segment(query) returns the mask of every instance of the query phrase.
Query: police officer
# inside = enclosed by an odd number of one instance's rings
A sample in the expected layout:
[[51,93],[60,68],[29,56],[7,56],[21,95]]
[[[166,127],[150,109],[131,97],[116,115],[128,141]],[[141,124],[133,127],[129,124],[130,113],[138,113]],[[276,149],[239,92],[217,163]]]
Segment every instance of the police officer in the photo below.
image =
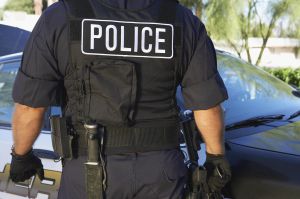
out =
[[[72,0],[65,0],[54,4],[45,11],[34,28],[23,55],[23,60],[14,85],[13,98],[16,103],[13,124],[14,143],[10,175],[13,181],[22,181],[36,174],[43,180],[43,167],[40,160],[32,153],[32,146],[40,131],[44,114],[47,108],[52,105],[62,106],[63,114],[68,122],[68,133],[76,134],[77,142],[76,149],[78,156],[65,161],[58,198],[71,199],[88,197],[85,185],[86,142],[83,125],[87,121],[91,121],[104,127],[105,131],[103,167],[105,171],[105,179],[99,183],[105,185],[105,197],[110,199],[133,198],[153,199],[158,198],[182,198],[188,173],[179,148],[178,110],[175,96],[177,85],[181,85],[186,108],[194,111],[195,121],[206,143],[207,158],[206,165],[209,171],[208,186],[211,192],[219,192],[225,184],[224,178],[229,179],[230,170],[224,155],[223,126],[223,114],[219,104],[228,98],[226,89],[217,70],[216,56],[214,47],[206,32],[204,25],[187,9],[174,0],[92,0],[88,1]],[[221,172],[221,176],[215,176],[212,171],[217,167]]]

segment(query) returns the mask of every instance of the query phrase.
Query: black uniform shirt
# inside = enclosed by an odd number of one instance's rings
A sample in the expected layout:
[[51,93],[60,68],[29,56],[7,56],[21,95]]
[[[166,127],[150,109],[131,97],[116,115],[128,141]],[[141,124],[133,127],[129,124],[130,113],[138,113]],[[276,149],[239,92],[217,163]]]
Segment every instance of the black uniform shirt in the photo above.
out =
[[[13,98],[15,102],[32,107],[46,107],[52,105],[59,105],[58,103],[63,85],[63,79],[69,73],[71,69],[68,57],[69,57],[68,41],[69,36],[68,23],[66,16],[65,9],[61,1],[49,7],[42,15],[36,25],[33,31],[24,51],[21,67],[15,82],[13,92]],[[185,72],[181,82],[183,95],[186,108],[191,110],[206,109],[210,108],[220,103],[228,98],[226,89],[220,76],[217,70],[216,55],[214,47],[210,39],[207,35],[204,25],[193,15],[191,11],[181,6],[184,17],[182,63],[180,64]],[[115,0],[107,2],[118,8],[131,9],[143,8],[154,0],[132,0],[125,4],[126,0]],[[99,3],[98,0],[92,0],[91,3]]]

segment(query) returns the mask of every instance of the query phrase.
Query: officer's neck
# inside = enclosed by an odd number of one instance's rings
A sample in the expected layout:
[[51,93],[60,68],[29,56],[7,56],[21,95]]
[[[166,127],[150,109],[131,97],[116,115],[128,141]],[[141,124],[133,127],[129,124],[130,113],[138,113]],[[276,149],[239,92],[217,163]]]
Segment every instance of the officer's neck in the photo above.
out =
[[111,6],[115,8],[121,9],[125,9],[132,10],[145,8],[149,6],[154,0],[102,0],[102,1]]

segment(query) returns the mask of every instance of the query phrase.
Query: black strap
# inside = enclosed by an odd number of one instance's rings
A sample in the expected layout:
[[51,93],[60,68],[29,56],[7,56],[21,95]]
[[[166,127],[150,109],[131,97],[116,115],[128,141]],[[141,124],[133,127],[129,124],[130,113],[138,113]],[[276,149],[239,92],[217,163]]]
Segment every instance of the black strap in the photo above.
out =
[[[125,153],[136,152],[142,152],[160,150],[164,150],[178,148],[180,143],[179,136],[179,126],[175,126],[169,127],[121,127],[105,127],[104,152],[107,154]],[[77,146],[79,148],[74,150],[78,151],[79,155],[85,155],[87,148],[87,139],[84,132],[84,128],[78,126],[74,127],[78,135]]]
[[95,13],[93,9],[89,0],[63,0],[63,2],[70,18],[70,40],[73,41],[79,41],[81,38],[81,22],[83,18],[95,18]]
[[158,22],[163,23],[174,23],[176,18],[177,8],[178,1],[176,0],[164,0],[162,1],[161,2],[160,9],[159,13]]
[[182,44],[182,27],[180,26],[174,26],[174,44],[176,47],[180,47]]
[[[167,23],[174,24],[174,40],[175,60],[175,70],[174,89],[174,96],[176,92],[176,87],[180,78],[180,72],[181,74],[180,68],[182,68],[181,66],[182,52],[182,33],[183,29],[182,28],[182,24],[175,24],[176,21],[177,13],[177,9],[179,2],[176,0],[164,0],[161,2],[158,20],[158,22],[163,23]],[[173,100],[173,103],[176,104],[176,100]]]
[[74,20],[70,20],[70,41],[80,41],[81,39],[81,20],[72,19]]
[[63,0],[63,1],[66,6],[68,10],[70,15],[76,18],[95,18],[95,14],[93,9],[91,5],[89,0]]
[[[160,23],[165,23],[174,24],[176,21],[177,13],[177,9],[179,2],[176,0],[162,0],[161,3],[157,21]],[[174,30],[174,45],[177,46],[181,46],[181,41],[182,41],[181,37],[182,35],[182,28],[180,25],[176,25],[175,23]]]
[[155,146],[159,147],[167,145],[173,143],[178,143],[178,138],[177,134],[179,130],[177,127],[149,127],[145,128],[111,127],[107,127],[106,130],[107,131],[106,138],[106,147],[115,147],[134,146],[136,147],[141,146],[146,147],[151,146]]

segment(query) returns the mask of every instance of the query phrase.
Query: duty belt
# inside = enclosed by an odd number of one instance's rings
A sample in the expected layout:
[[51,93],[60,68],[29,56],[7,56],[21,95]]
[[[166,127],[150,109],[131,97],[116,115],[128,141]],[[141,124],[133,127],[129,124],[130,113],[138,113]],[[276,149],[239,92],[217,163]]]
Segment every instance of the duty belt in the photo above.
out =
[[[173,149],[179,147],[179,126],[173,126],[171,127],[105,127],[104,148],[104,153],[107,154],[127,153],[134,152],[142,152],[162,150]],[[86,155],[87,151],[87,140],[86,136],[85,131],[82,127],[76,127],[75,130],[77,139],[75,146],[75,151],[77,150],[78,155]]]

